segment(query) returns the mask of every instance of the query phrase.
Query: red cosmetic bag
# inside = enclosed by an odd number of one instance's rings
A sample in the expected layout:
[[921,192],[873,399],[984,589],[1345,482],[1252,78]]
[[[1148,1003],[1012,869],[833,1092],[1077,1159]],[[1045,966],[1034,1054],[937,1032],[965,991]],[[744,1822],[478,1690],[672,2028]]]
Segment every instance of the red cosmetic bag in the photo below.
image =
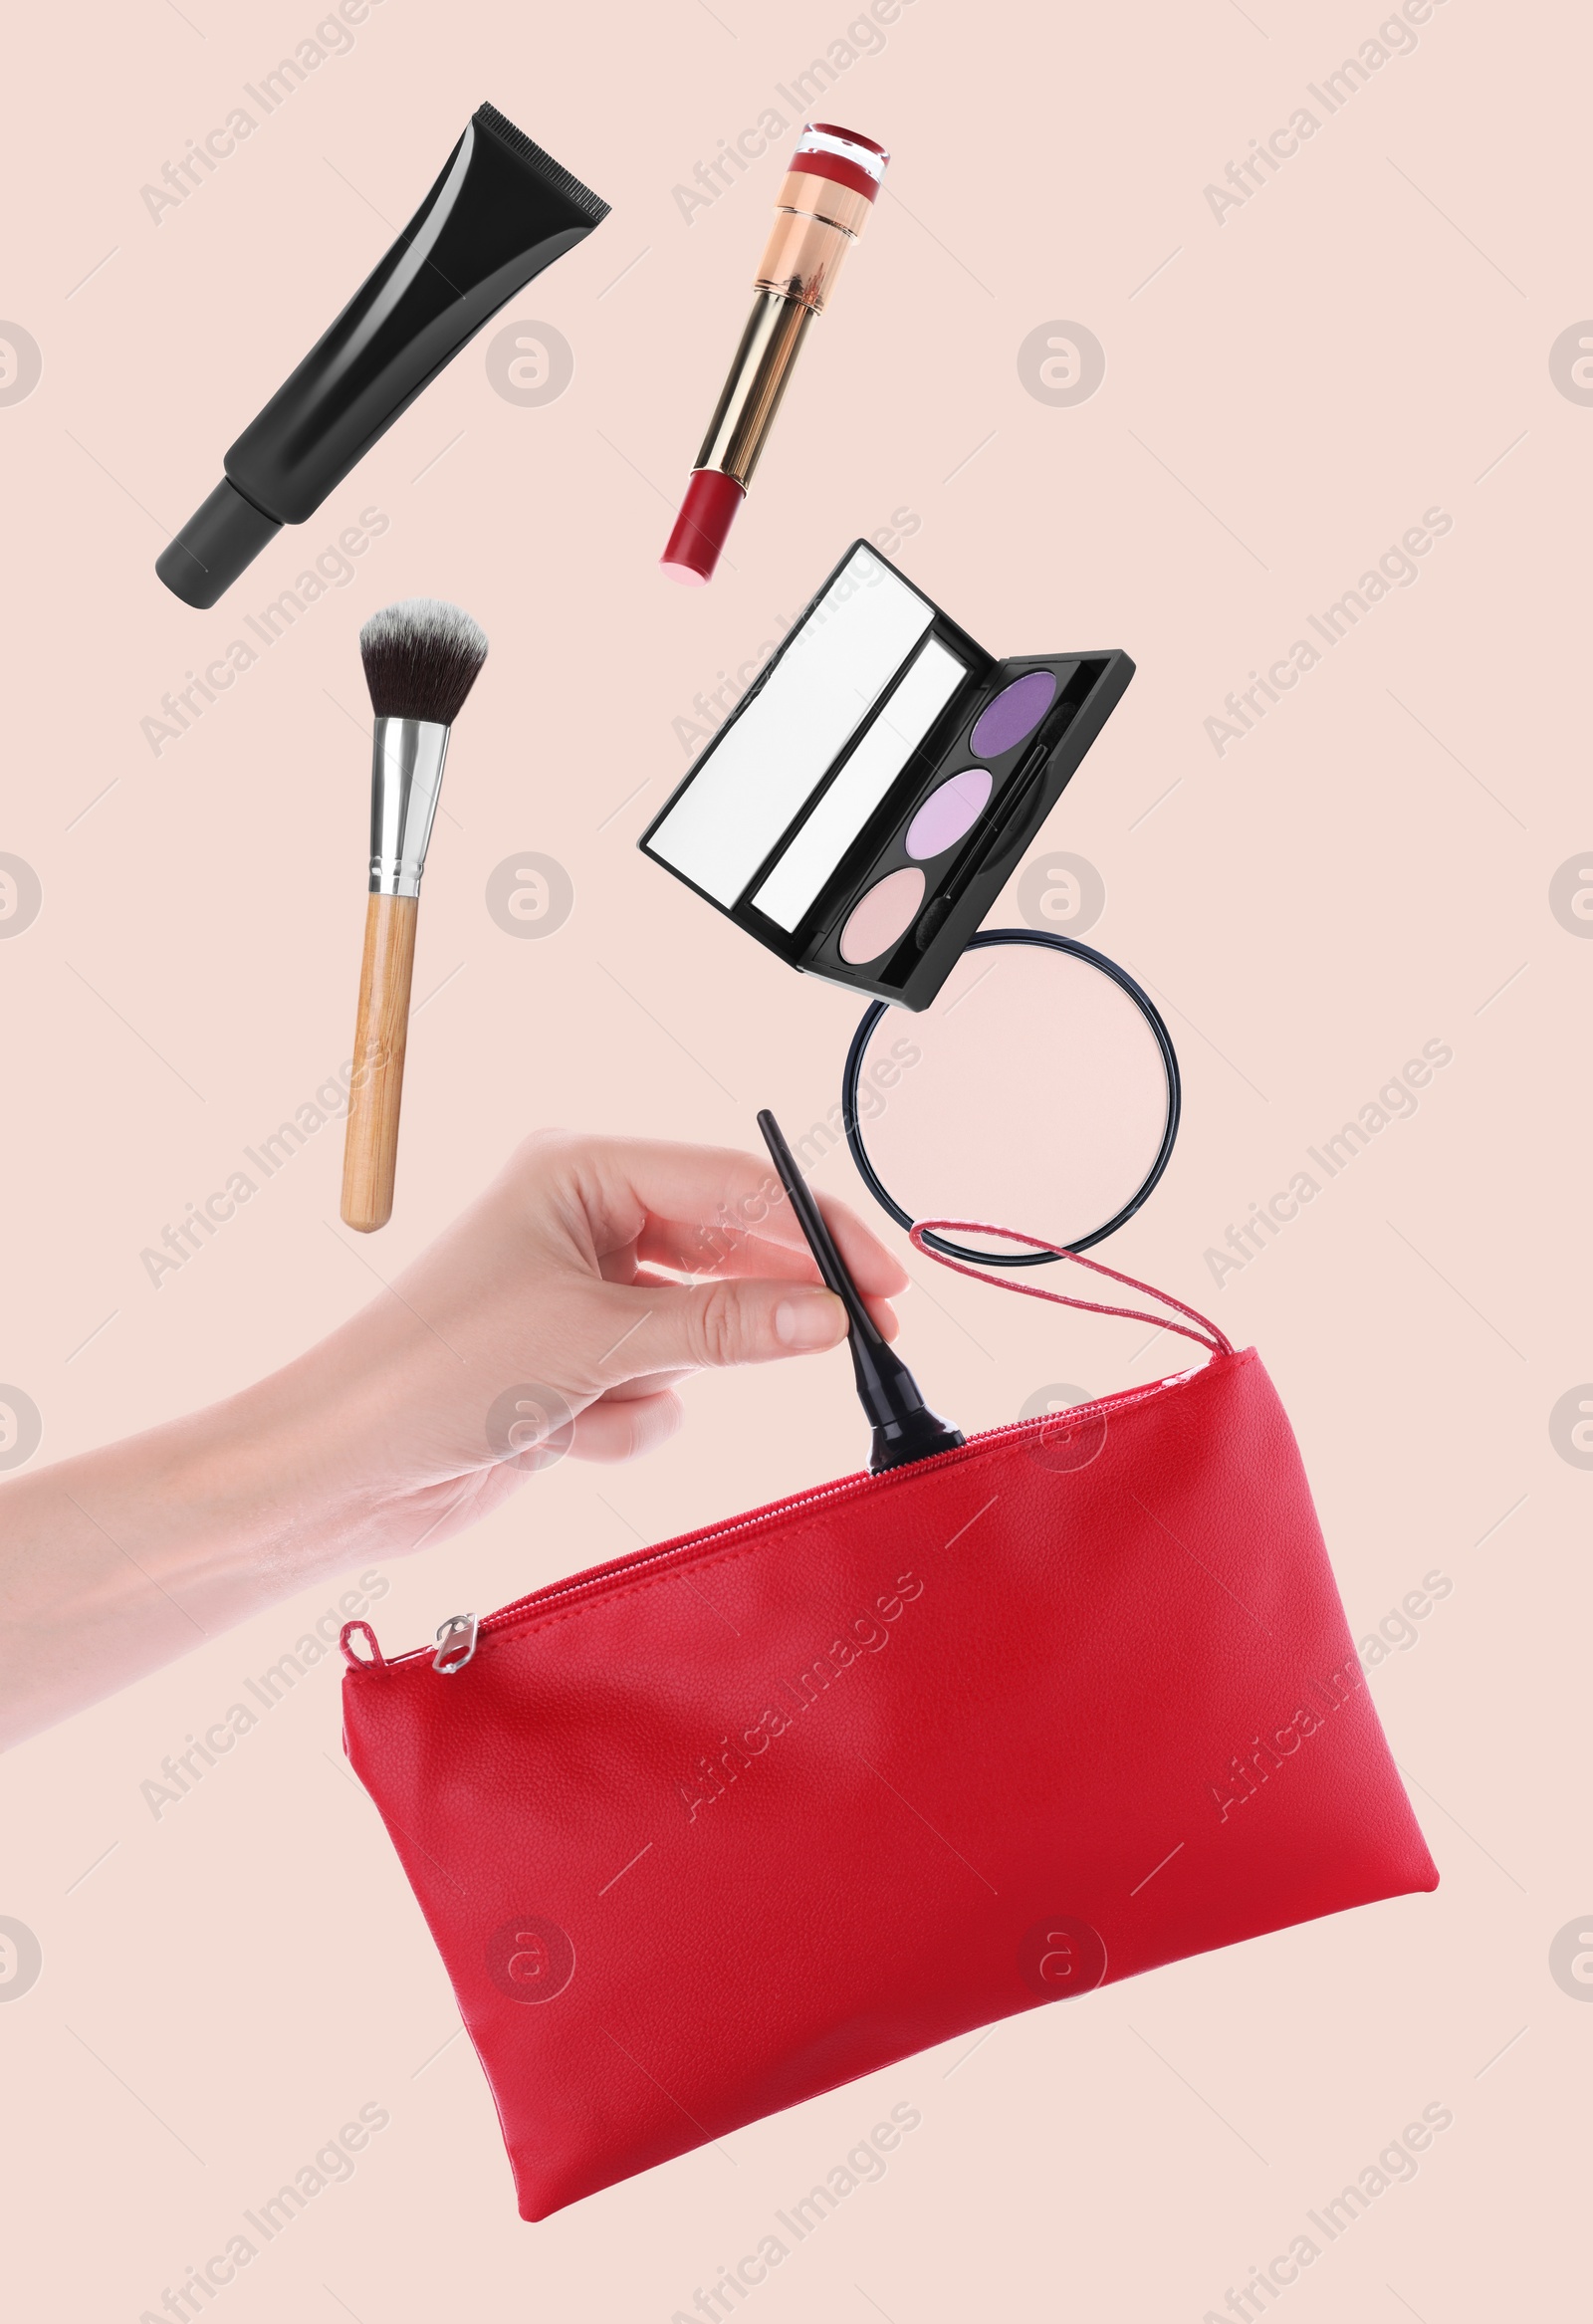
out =
[[1167,1323],[1209,1351],[1202,1368],[982,1435],[926,1462],[828,1485],[543,1588],[484,1619],[444,1625],[438,1646],[386,1660],[363,1622],[343,1631],[345,1749],[382,1816],[446,1966],[495,2097],[524,2216],[531,2220],[795,2103],[999,2019],[1211,1949],[1438,1882],[1361,1675],[1288,1420],[1259,1359],[1167,1295],[1134,1285],[1189,1319]]

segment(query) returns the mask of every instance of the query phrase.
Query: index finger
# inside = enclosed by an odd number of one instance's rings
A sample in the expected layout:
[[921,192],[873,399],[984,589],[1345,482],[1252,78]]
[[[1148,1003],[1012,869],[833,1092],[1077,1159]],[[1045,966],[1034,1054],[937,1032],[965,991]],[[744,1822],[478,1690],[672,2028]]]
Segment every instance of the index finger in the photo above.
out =
[[[587,1210],[595,1233],[601,1220],[620,1246],[634,1242],[642,1260],[680,1272],[747,1276],[792,1274],[794,1258],[804,1276],[816,1276],[805,1240],[770,1161],[731,1149],[637,1140],[604,1140],[591,1151],[594,1175]],[[829,1195],[817,1195],[819,1207],[846,1268],[864,1294],[888,1296],[906,1288],[909,1279],[901,1263],[846,1204]]]

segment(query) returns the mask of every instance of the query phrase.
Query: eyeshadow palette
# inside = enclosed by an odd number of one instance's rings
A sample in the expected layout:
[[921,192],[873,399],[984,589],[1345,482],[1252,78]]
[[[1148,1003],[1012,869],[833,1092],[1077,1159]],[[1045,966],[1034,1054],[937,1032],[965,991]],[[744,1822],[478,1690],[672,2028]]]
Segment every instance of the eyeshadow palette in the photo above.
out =
[[997,660],[864,542],[853,545],[640,840],[641,849],[795,968],[915,1011],[928,1007],[1127,686],[1135,666],[1121,650]]

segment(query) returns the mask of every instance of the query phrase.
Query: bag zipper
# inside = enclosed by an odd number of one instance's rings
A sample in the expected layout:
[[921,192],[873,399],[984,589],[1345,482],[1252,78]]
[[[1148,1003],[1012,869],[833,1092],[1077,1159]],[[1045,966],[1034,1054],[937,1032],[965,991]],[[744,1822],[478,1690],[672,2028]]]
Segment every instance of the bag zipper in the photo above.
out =
[[[541,1587],[482,1618],[467,1613],[450,1616],[437,1629],[435,1645],[387,1659],[389,1669],[431,1654],[433,1667],[440,1675],[456,1675],[474,1658],[480,1639],[500,1633],[552,1605],[596,1590],[651,1566],[676,1561],[768,1520],[823,1505],[841,1495],[857,1495],[887,1487],[902,1477],[965,1460],[970,1454],[1006,1438],[1046,1428],[1057,1416],[1043,1415],[980,1432],[964,1446],[876,1477],[864,1471],[810,1492],[768,1504],[728,1524],[700,1528],[648,1549],[633,1552]],[[1182,1384],[1208,1370],[1210,1365],[1196,1365],[1176,1374],[1067,1409],[1072,1413],[1085,1415],[1122,1408]]]

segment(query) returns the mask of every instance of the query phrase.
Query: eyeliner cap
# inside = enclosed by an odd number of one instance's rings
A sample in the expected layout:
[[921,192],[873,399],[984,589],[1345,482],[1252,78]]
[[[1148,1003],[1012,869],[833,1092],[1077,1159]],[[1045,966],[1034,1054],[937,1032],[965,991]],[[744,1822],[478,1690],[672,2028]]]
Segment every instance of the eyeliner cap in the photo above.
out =
[[225,477],[168,545],[156,562],[156,575],[174,594],[194,608],[211,608],[282,528],[280,521],[265,515]]

